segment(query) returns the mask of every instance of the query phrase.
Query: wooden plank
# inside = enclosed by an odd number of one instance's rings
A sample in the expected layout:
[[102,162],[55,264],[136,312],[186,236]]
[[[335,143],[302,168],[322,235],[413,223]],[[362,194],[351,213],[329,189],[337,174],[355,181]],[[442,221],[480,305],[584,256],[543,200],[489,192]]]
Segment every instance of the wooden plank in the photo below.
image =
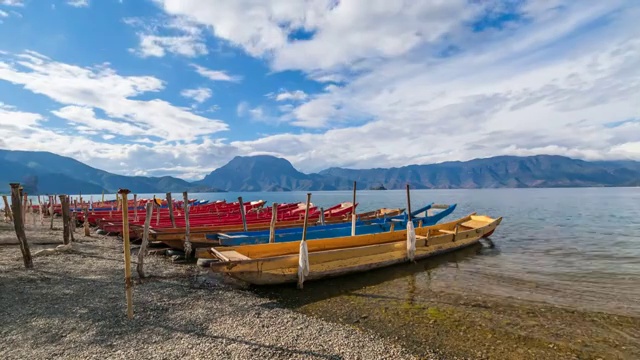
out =
[[235,251],[220,251],[219,254],[220,254],[227,259],[229,259],[226,261],[252,260],[250,258],[246,256]]

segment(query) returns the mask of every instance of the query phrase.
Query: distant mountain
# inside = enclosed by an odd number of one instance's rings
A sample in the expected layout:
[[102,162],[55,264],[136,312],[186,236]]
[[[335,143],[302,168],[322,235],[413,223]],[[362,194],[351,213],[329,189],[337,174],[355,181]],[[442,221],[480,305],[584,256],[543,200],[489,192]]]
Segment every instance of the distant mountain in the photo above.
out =
[[[0,184],[7,184],[11,182],[21,182],[28,193],[35,194],[72,193],[99,193],[103,191],[111,193],[115,192],[120,188],[127,188],[136,193],[152,193],[172,191],[176,192],[201,190],[207,191],[212,189],[199,185],[195,185],[183,180],[171,177],[147,177],[137,176],[133,177],[114,174],[88,166],[74,159],[46,152],[16,151],[0,150]],[[8,189],[0,191],[8,193]]]
[[[317,174],[305,174],[295,169],[290,162],[284,159],[266,155],[256,156],[236,157],[225,165],[213,171],[203,179],[192,183],[172,177],[132,177],[113,174],[86,165],[73,159],[46,152],[36,152],[0,150],[0,185],[20,181],[29,193],[99,193],[104,190],[111,193],[120,188],[127,188],[136,193],[180,192],[185,191],[246,191],[347,190],[352,188],[353,181],[357,181],[359,189],[402,189],[408,184],[415,189],[546,187],[627,186],[640,186],[640,161],[604,161],[590,162],[559,156],[542,155],[526,157],[502,156],[462,162],[458,161],[424,165],[412,165],[394,168],[355,169],[329,168]],[[3,191],[0,187],[0,192],[8,192],[8,186]]]
[[303,190],[335,190],[341,188],[348,188],[348,181],[330,176],[323,176],[316,174],[307,175],[296,170],[288,160],[271,156],[260,155],[247,157],[237,156],[225,165],[213,171],[202,180],[195,183],[229,191],[280,191]]
[[539,155],[527,157],[503,156],[460,162],[459,161],[425,165],[412,165],[398,168],[361,170],[337,168],[331,168],[320,172],[321,175],[350,179],[367,184],[382,185],[388,189],[402,188],[408,183],[414,188],[491,188],[514,187],[575,187],[598,186],[630,186],[640,178],[640,162],[630,161],[590,162],[559,156]]

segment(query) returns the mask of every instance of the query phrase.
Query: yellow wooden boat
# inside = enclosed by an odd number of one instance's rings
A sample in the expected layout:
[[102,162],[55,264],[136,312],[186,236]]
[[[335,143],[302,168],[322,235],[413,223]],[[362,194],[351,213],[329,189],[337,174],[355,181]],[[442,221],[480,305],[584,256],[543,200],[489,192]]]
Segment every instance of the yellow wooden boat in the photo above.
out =
[[[309,273],[303,279],[312,280],[369,270],[409,261],[407,254],[407,230],[336,238],[311,240],[307,240],[309,265]],[[228,274],[232,277],[257,285],[264,285],[296,282],[298,278],[298,269],[300,241],[229,247],[215,247],[198,251],[197,256],[201,258],[217,259],[218,261],[209,263],[210,271]],[[415,229],[416,237],[415,260],[420,259],[466,247],[479,242],[481,238],[491,235],[502,221],[501,217],[496,219],[473,214],[451,222]]]

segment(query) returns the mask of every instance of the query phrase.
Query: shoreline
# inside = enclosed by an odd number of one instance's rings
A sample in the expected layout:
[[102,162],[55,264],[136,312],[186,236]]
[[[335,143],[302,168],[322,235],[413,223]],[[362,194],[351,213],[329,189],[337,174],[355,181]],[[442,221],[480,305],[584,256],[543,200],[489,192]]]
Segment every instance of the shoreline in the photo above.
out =
[[[156,358],[224,358],[245,359],[268,358],[317,359],[416,359],[407,350],[370,331],[358,330],[351,326],[333,323],[287,309],[265,298],[215,282],[194,264],[173,264],[168,258],[149,256],[145,259],[145,272],[152,277],[139,282],[135,273],[133,294],[134,320],[126,318],[122,243],[114,238],[92,234],[92,238],[85,238],[76,230],[75,252],[34,257],[34,270],[24,270],[19,247],[12,245],[0,246],[0,302],[3,308],[0,312],[0,336],[4,339],[0,354],[1,359],[103,358],[151,359]],[[34,245],[35,242],[62,240],[60,223],[57,219],[55,232],[44,229],[37,232],[26,228],[32,254],[39,249],[55,247],[51,245]],[[3,222],[0,226],[0,245],[15,235],[12,229]]]
[[[6,311],[0,311],[1,334],[8,346],[0,350],[1,358],[48,358],[53,355],[84,358],[97,357],[160,358],[186,356],[205,358],[266,358],[273,357],[327,359],[449,359],[453,358],[512,359],[640,359],[640,317],[574,309],[533,301],[457,290],[439,291],[407,297],[377,289],[378,284],[399,281],[412,290],[410,273],[426,271],[425,263],[409,264],[394,274],[384,269],[364,274],[368,279],[361,284],[349,279],[308,283],[302,292],[292,287],[250,288],[209,274],[194,264],[175,264],[165,257],[151,255],[145,258],[145,272],[152,277],[140,283],[134,271],[134,321],[127,320],[124,292],[122,242],[115,238],[93,234],[87,239],[77,229],[75,252],[34,258],[34,270],[24,271],[18,245],[6,245],[6,241],[16,241],[12,226],[0,222],[0,300]],[[55,229],[27,227],[27,236],[33,251],[61,244],[60,220],[56,218]],[[436,270],[447,260],[442,258],[434,265]],[[341,282],[347,284],[345,290],[336,285]]]

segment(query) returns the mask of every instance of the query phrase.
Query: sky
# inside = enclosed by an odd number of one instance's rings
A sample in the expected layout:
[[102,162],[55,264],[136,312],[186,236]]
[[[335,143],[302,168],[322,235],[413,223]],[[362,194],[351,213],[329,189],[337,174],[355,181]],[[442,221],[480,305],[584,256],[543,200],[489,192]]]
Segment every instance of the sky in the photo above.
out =
[[288,158],[300,171],[311,172],[334,166],[357,168],[388,167],[506,155],[554,154],[589,160],[640,159],[640,0],[596,0],[424,0],[418,1],[338,0],[0,0],[0,149],[51,151],[117,174],[159,176],[168,175],[197,180],[236,156],[267,154]]

